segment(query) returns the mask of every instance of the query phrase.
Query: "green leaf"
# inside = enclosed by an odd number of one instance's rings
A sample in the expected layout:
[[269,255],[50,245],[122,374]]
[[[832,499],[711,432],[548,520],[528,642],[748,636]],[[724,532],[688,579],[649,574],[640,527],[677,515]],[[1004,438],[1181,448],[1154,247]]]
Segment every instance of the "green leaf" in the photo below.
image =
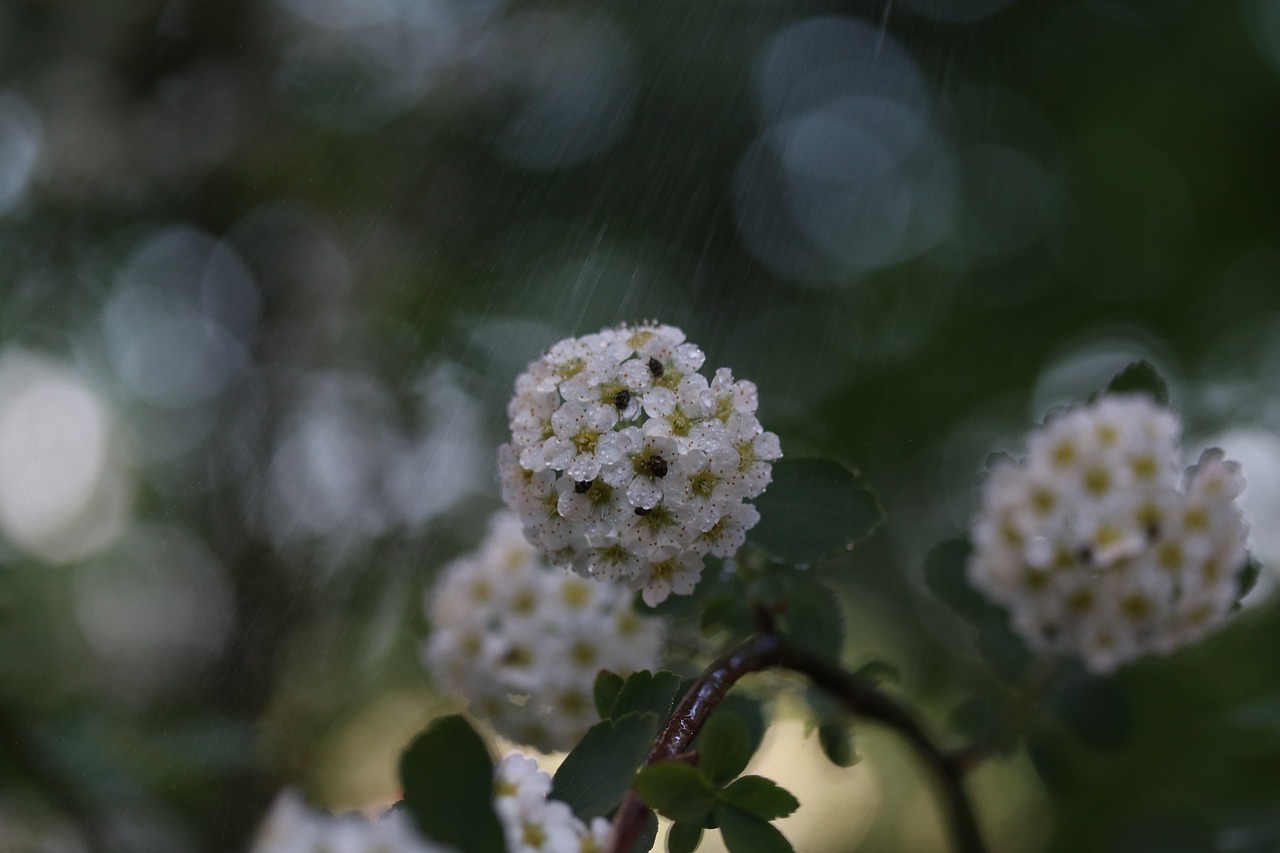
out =
[[1028,758],[1046,787],[1050,792],[1059,794],[1079,788],[1081,781],[1081,772],[1074,759],[1078,746],[1073,750],[1065,733],[1058,729],[1040,726],[1029,733],[1026,740],[1026,749]]
[[1131,735],[1132,723],[1128,705],[1123,694],[1112,681],[1091,675],[1078,665],[1068,665],[1056,678],[1049,694],[1048,703],[1056,716],[1084,743],[1100,749],[1111,749],[1124,745]]
[[505,853],[504,833],[492,806],[494,765],[484,742],[462,716],[454,715],[436,720],[408,746],[400,761],[400,778],[404,793],[404,806],[424,835],[442,844],[467,853]]
[[1236,602],[1241,601],[1254,587],[1260,574],[1261,566],[1250,552],[1246,563],[1237,579],[1237,587]]
[[585,821],[612,811],[630,786],[637,770],[646,757],[660,726],[657,714],[633,712],[602,721],[589,729],[577,746],[568,754],[554,776],[551,797],[567,803],[578,817]]
[[749,535],[751,540],[782,560],[798,563],[810,563],[851,549],[877,529],[886,518],[875,493],[860,483],[855,472],[831,460],[815,458],[784,459],[774,463],[771,485],[754,503],[762,518]]
[[819,745],[827,759],[840,768],[851,766],[859,760],[854,749],[851,723],[844,706],[830,694],[810,685],[803,693],[810,712],[805,721],[805,733],[806,737],[817,731]]
[[966,567],[972,548],[966,537],[943,542],[933,548],[925,559],[924,573],[926,585],[942,602],[959,615],[979,628],[977,651],[998,674],[1011,681],[1018,681],[1027,673],[1034,658],[1024,641],[1011,629],[1006,612],[969,584]]
[[852,766],[858,762],[858,757],[854,748],[851,725],[843,718],[831,717],[820,722],[818,726],[819,744],[825,756],[833,765],[844,768]]
[[593,688],[593,697],[596,708],[601,719],[606,719],[611,716],[618,696],[624,685],[624,679],[619,675],[607,670],[601,670],[596,677]]
[[703,832],[703,828],[699,823],[676,822],[671,827],[668,833],[666,843],[667,853],[693,853],[700,842]]
[[1017,732],[1012,728],[1007,706],[1009,697],[994,690],[985,690],[967,697],[951,711],[948,721],[952,729],[969,741],[983,746],[1001,755],[1011,754],[1018,742]]
[[754,625],[747,597],[741,594],[717,596],[709,602],[701,617],[701,631],[703,635],[709,637],[721,631],[728,631],[732,637],[744,637],[753,631]]
[[641,828],[628,853],[650,853],[655,844],[658,830],[658,819],[652,811],[647,811]]
[[858,677],[876,684],[898,684],[901,680],[901,672],[893,663],[879,659],[873,659],[855,668],[853,673]]
[[817,581],[810,580],[796,584],[789,592],[785,615],[782,620],[784,632],[797,644],[828,658],[838,659],[843,651],[844,639],[844,619],[839,597],[830,587]]
[[769,821],[788,816],[799,807],[798,801],[792,794],[765,777],[754,775],[749,775],[738,779],[723,790],[725,801],[765,821]]
[[1028,674],[1034,661],[1034,655],[1026,643],[1012,628],[1007,617],[1002,610],[986,621],[981,627],[977,640],[977,649],[980,655],[999,676],[1012,683],[1021,682]]
[[[746,748],[747,762],[753,756],[761,744],[766,728],[765,717],[761,701],[738,692],[733,692],[723,699],[704,726],[703,733],[720,716],[733,716],[745,724],[748,737]],[[700,749],[700,740],[695,740],[693,746]]]
[[751,738],[746,722],[739,717],[731,714],[714,714],[706,723],[694,745],[698,752],[698,768],[713,783],[721,785],[737,777],[745,767],[751,756]]
[[715,807],[717,801],[716,790],[705,776],[690,764],[680,761],[664,761],[643,768],[635,778],[634,786],[646,804],[666,817],[678,822],[692,822],[701,824]]
[[752,814],[732,805],[722,805],[714,811],[725,845],[730,853],[793,853],[793,847],[781,832],[769,823]]
[[682,678],[675,673],[667,671],[652,673],[647,670],[631,673],[624,683],[613,704],[610,715],[616,718],[632,712],[648,712],[656,714],[660,723],[664,723],[669,716],[680,693]]
[[980,624],[1003,612],[981,593],[972,587],[968,581],[966,567],[972,548],[967,538],[963,537],[942,542],[933,548],[926,557],[924,565],[925,585],[945,604],[959,615],[972,623]]
[[1166,381],[1151,363],[1144,359],[1130,364],[1120,371],[1108,384],[1104,392],[1113,394],[1134,393],[1145,393],[1161,405],[1169,405],[1169,389]]

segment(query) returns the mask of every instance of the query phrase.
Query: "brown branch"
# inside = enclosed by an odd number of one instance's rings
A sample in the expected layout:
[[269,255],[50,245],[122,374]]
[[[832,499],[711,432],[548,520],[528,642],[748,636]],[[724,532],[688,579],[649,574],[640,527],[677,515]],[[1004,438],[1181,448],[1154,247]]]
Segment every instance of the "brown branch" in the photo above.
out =
[[[761,634],[714,662],[684,696],[659,734],[645,762],[645,766],[673,758],[688,749],[711,713],[732,686],[744,675],[777,665],[780,643],[776,634]],[[614,820],[610,853],[629,853],[644,822],[648,810],[633,787],[624,796]]]
[[784,645],[781,651],[781,665],[807,676],[816,686],[837,698],[850,713],[882,724],[894,730],[905,739],[932,773],[945,801],[955,848],[959,853],[984,853],[985,847],[974,810],[963,785],[964,764],[955,761],[934,742],[907,708],[879,690],[874,684],[846,671],[826,660],[790,645]]
[[[788,642],[772,630],[751,639],[712,664],[679,703],[646,759],[645,765],[674,758],[689,748],[711,713],[735,682],[748,673],[775,667],[789,669],[806,676],[817,687],[832,695],[852,714],[881,723],[902,735],[935,777],[944,797],[957,853],[986,853],[976,816],[963,786],[964,765],[941,750],[904,706],[880,691],[874,684]],[[648,810],[633,788],[626,794],[615,817],[610,853],[630,853]]]

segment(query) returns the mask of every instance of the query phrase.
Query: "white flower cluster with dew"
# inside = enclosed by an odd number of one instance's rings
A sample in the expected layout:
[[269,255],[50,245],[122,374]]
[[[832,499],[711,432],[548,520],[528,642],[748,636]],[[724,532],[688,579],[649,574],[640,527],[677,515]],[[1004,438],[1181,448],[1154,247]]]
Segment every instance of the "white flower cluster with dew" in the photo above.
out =
[[251,853],[449,853],[447,848],[421,838],[408,815],[399,811],[391,811],[375,822],[358,815],[334,816],[309,808],[294,791],[284,791],[278,797],[263,823]]
[[478,552],[456,561],[445,569],[427,600],[432,632],[424,648],[425,662],[440,683],[466,697],[473,712],[489,721],[503,736],[545,751],[570,749],[599,718],[593,700],[594,679],[603,668],[624,676],[643,669],[655,670],[664,641],[661,620],[634,613],[629,592],[619,584],[592,582],[567,571],[547,565],[523,535],[519,518],[505,510],[493,516],[487,537]]
[[522,517],[527,535],[554,564],[572,567],[582,575],[624,582],[652,605],[695,589],[706,555],[733,557],[760,515],[747,501],[760,495],[771,480],[772,462],[782,456],[778,436],[763,430],[756,416],[757,392],[754,383],[735,379],[728,368],[718,369],[710,380],[700,372],[705,355],[676,328],[664,325],[621,326],[557,343],[518,377],[508,411],[512,440],[500,449],[499,464],[504,500]]
[[607,848],[611,824],[606,818],[596,817],[587,825],[575,816],[568,805],[560,801],[547,799],[553,782],[548,774],[539,770],[536,761],[516,753],[505,757],[496,769],[494,805],[505,833],[508,853],[600,853]]
[[1220,450],[1205,451],[1198,464],[1179,476],[1180,421],[1174,412],[1141,395],[1106,395],[1095,402],[1060,413],[1030,435],[1024,461],[1001,460],[994,465],[983,487],[983,508],[972,529],[973,553],[966,567],[971,584],[1008,609],[1014,629],[1036,649],[1080,657],[1090,671],[1104,673],[1144,655],[1167,653],[1196,641],[1223,622],[1237,600],[1241,573],[1247,564],[1247,526],[1235,501],[1245,485],[1237,464],[1225,460]]

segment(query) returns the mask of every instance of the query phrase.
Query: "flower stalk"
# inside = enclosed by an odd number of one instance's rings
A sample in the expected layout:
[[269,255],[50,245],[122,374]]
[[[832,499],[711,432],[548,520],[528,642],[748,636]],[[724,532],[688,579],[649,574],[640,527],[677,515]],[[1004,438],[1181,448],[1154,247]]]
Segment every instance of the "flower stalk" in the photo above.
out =
[[[766,623],[760,633],[715,661],[686,693],[659,734],[645,762],[645,766],[684,755],[719,702],[739,679],[750,673],[773,668],[787,669],[806,676],[815,686],[833,696],[850,714],[879,723],[899,733],[931,772],[944,801],[956,853],[984,853],[985,848],[977,818],[963,784],[963,774],[971,764],[940,748],[906,707],[868,681],[787,641]],[[609,853],[629,853],[644,822],[647,808],[633,788],[624,798],[615,817]]]

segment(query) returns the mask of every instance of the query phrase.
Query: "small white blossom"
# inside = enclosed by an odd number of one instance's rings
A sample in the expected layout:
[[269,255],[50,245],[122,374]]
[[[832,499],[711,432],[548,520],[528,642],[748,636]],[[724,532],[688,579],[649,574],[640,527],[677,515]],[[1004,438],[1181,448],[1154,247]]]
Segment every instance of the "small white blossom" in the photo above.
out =
[[579,820],[564,802],[548,799],[551,783],[550,775],[537,769],[537,763],[516,753],[503,759],[495,773],[495,809],[503,826],[509,853],[600,853],[607,848],[608,838],[612,827],[608,819],[596,818],[588,825]]
[[539,770],[536,760],[513,752],[501,761],[495,771],[494,805],[497,812],[504,822],[518,820],[521,813],[535,808],[545,801],[551,790],[552,780],[548,774]]
[[[492,518],[488,537],[476,554],[457,560],[445,569],[426,602],[432,631],[423,649],[425,662],[438,681],[467,699],[473,712],[489,721],[502,735],[545,751],[569,749],[598,718],[592,695],[595,678],[603,668],[624,676],[641,669],[656,669],[663,638],[660,620],[634,614],[627,589],[620,584],[593,581],[545,564],[523,535],[519,517],[503,511]],[[636,574],[646,565],[640,557],[628,555],[616,570],[620,579]],[[562,496],[553,489],[548,494],[553,501]],[[544,470],[532,476],[553,476]]]
[[711,380],[699,372],[706,357],[677,327],[651,324],[619,327],[559,342],[516,379],[515,396],[508,408],[512,442],[500,450],[499,465],[504,501],[520,515],[527,536],[549,560],[592,577],[625,582],[652,604],[694,589],[706,554],[731,557],[760,516],[745,501],[759,496],[772,478],[772,463],[783,455],[777,435],[763,430],[755,415],[759,399],[754,384],[735,379],[728,368],[718,369]]
[[602,477],[580,482],[567,475],[560,478],[555,485],[557,496],[557,511],[563,518],[584,526],[586,536],[595,537],[606,535],[633,512],[633,507],[627,499],[626,490],[620,485],[610,485]]
[[747,532],[759,522],[760,514],[751,504],[739,503],[730,506],[711,527],[704,531],[695,539],[694,546],[695,550],[724,558],[732,557],[744,544]]
[[1244,484],[1237,464],[1223,460],[1221,451],[1209,451],[1187,473],[1179,489],[1178,462],[1179,423],[1175,414],[1142,395],[1109,395],[1089,405],[1058,413],[1028,437],[1026,459],[996,462],[983,487],[983,509],[970,530],[974,550],[966,569],[972,584],[1009,610],[1013,627],[1037,650],[1079,656],[1090,670],[1103,673],[1145,655],[1166,653],[1198,640],[1225,620],[1235,602],[1240,575],[1247,563],[1247,527],[1235,502]]
[[643,600],[652,606],[668,597],[671,592],[679,594],[691,594],[696,586],[702,569],[702,561],[696,553],[671,547],[665,547],[654,550],[649,563],[648,579],[642,591]]

